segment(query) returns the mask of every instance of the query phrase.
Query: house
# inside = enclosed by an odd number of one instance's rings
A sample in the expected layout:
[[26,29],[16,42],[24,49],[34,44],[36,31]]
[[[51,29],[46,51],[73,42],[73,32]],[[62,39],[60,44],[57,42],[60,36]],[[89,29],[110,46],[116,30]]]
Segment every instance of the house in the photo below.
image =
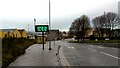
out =
[[114,29],[114,37],[120,37],[120,29],[116,29],[115,31]]
[[63,33],[62,31],[62,36],[64,37],[68,36],[68,33],[64,31]]
[[92,29],[88,29],[86,32],[85,37],[91,37],[89,36],[93,35],[94,31],[94,29],[90,28]]
[[0,29],[0,38],[5,38],[12,37],[19,38],[24,37],[22,38],[27,38],[27,34],[25,30],[24,29],[20,30],[16,29]]
[[28,32],[27,35],[29,39],[35,39],[35,33],[33,32]]
[[23,29],[18,29],[19,33],[20,31],[21,37],[26,38],[27,38],[27,32]]
[[5,37],[5,33],[1,31],[0,32],[0,38],[1,38]]
[[64,32],[60,32],[60,39],[67,39],[68,37],[68,32],[62,31]]
[[13,37],[20,38],[21,36],[20,32],[16,29],[0,29],[0,38]]
[[[39,44],[43,43],[43,36],[41,35],[37,35],[37,43]],[[44,35],[44,43],[46,43],[47,39],[47,35]]]

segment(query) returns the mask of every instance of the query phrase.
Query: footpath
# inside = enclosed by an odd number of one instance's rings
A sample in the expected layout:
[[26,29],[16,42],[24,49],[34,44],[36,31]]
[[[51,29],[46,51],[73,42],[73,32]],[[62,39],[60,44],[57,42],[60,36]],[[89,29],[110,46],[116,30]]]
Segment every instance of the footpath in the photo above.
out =
[[48,44],[50,43],[46,43],[44,46],[44,50],[41,48],[43,47],[42,44],[36,44],[32,45],[27,49],[26,50],[25,54],[24,54],[19,57],[13,62],[10,64],[8,68],[19,68],[17,67],[21,68],[21,66],[26,68],[26,67],[31,68],[38,66],[38,68],[42,67],[40,66],[45,66],[56,67],[54,68],[62,66],[67,67],[69,65],[66,60],[63,54],[62,50],[62,46],[60,44],[56,44],[52,43],[51,45],[53,46],[51,46],[52,50],[48,50],[49,46]]

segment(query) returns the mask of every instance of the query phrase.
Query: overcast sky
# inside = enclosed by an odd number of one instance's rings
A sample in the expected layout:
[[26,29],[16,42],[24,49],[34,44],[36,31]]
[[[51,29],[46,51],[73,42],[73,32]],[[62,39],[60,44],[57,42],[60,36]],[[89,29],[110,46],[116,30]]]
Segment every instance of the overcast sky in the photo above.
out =
[[[91,19],[97,16],[101,15],[105,12],[118,12],[118,3],[120,0],[51,0],[51,16],[52,28],[54,29],[58,29],[62,31],[68,31],[69,28],[71,24],[74,20],[75,19],[79,17],[84,14],[87,15]],[[33,19],[36,18],[36,24],[47,24],[49,19],[49,0],[0,0],[0,24],[2,24],[2,26],[0,26],[0,28],[23,28],[27,30],[28,30],[28,23],[29,25],[29,30],[31,31],[35,30],[33,28]]]

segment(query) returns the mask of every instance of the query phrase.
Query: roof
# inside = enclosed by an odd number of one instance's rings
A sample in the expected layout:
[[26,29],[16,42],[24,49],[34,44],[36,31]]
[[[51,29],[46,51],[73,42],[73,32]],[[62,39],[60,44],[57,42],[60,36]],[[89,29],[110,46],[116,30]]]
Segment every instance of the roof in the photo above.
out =
[[0,29],[0,31],[4,32],[8,32],[12,31],[12,32],[16,30],[17,29]]
[[18,29],[18,30],[22,35],[22,32],[25,30],[23,29]]
[[59,30],[49,30],[49,32],[46,32],[44,33],[47,34],[50,32],[51,33],[59,33]]
[[58,30],[48,30],[51,31],[60,31]]
[[59,34],[59,30],[49,30],[49,32],[56,32],[54,33],[58,32]]

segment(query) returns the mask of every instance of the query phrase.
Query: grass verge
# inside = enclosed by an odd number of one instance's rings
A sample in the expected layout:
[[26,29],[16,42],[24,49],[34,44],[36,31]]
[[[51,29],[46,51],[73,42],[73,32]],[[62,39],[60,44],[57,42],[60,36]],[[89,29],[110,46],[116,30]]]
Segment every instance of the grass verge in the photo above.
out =
[[85,43],[95,45],[104,46],[109,47],[113,47],[120,48],[120,40],[97,40],[99,41],[91,40],[86,40],[84,41],[69,41],[69,43]]
[[99,41],[91,40],[86,40],[84,41],[69,41],[69,43],[119,43],[120,41],[120,40],[97,40]]

